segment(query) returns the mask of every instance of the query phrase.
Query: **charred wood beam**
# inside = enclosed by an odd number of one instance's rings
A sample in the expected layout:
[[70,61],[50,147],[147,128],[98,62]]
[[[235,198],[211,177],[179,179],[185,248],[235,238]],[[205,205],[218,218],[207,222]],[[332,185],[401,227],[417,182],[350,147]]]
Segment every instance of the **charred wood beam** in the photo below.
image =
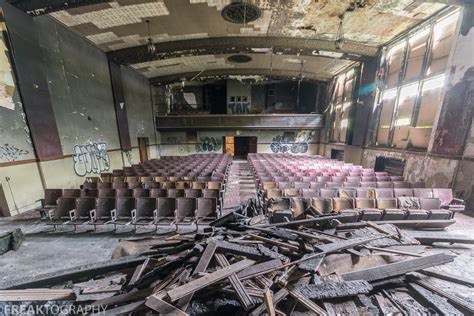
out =
[[58,11],[90,5],[103,3],[111,1],[109,0],[7,0],[8,3],[31,16],[37,16],[47,14]]

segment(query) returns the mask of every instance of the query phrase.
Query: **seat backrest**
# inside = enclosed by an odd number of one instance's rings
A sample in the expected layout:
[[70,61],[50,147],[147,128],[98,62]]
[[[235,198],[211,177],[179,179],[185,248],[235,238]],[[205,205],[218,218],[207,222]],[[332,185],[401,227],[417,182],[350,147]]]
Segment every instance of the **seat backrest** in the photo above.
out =
[[155,198],[163,197],[167,197],[168,191],[165,189],[158,188],[154,188],[150,190],[150,197]]
[[166,181],[161,184],[161,186],[162,188],[167,189],[174,189],[175,187],[175,182],[170,181]]
[[299,189],[291,188],[287,188],[285,189],[284,190],[284,196],[287,197],[300,197],[301,195],[301,193]]
[[174,189],[168,189],[168,197],[175,198],[180,198],[185,196],[185,190],[180,189],[176,189],[172,188]]
[[386,181],[388,182],[376,182],[376,187],[379,188],[388,188],[392,189],[394,186],[392,182]]
[[425,186],[424,182],[411,182],[409,183],[411,188],[425,188]]
[[[98,197],[115,197],[116,195],[116,190],[114,189],[99,189],[98,192]],[[122,189],[125,190],[129,190],[127,189]]]
[[280,198],[284,195],[282,195],[282,191],[281,189],[277,189],[273,188],[271,189],[265,190],[265,197],[270,199],[271,198]]
[[393,190],[394,194],[394,198],[395,197],[399,198],[397,197],[405,196],[412,197],[413,195],[413,189],[409,188],[394,188]]
[[206,217],[217,218],[217,199],[215,198],[206,198],[202,197],[197,199],[197,210],[196,217],[199,218]]
[[128,182],[127,185],[128,188],[131,189],[142,188],[142,184],[139,182]]
[[203,190],[202,191],[202,197],[207,198],[215,198],[219,199],[220,197],[220,191],[217,189],[205,189]]
[[130,197],[118,197],[116,200],[116,205],[117,217],[131,217],[131,211],[136,208],[135,207],[135,199]]
[[379,182],[384,182],[391,181],[390,177],[388,176],[376,176],[376,181]]
[[323,198],[332,198],[337,197],[338,190],[335,188],[322,188],[318,190],[320,191],[320,197]]
[[153,213],[156,208],[156,200],[155,198],[143,197],[138,197],[140,198],[136,198],[136,217],[139,218],[149,218],[153,217]]
[[293,188],[293,183],[289,182],[278,182],[278,188],[281,189],[286,189]]
[[376,198],[393,198],[394,196],[393,189],[387,188],[379,188],[375,189],[375,194]]
[[343,185],[343,187],[350,188],[355,188],[360,187],[360,182],[344,182]]
[[74,210],[76,206],[76,198],[67,198],[59,197],[57,200],[57,206],[56,211],[54,217],[56,218],[60,218],[69,217],[69,211]]
[[90,215],[90,211],[95,209],[96,205],[96,199],[94,198],[89,197],[85,197],[83,198],[78,198],[76,201],[76,216],[81,217],[89,217]]
[[163,197],[158,197],[156,200],[156,206],[158,217],[173,217],[175,216],[176,206],[176,200],[175,198]]
[[376,188],[376,182],[370,182],[362,181],[360,184],[361,187],[368,188]]
[[362,198],[375,197],[375,193],[374,190],[376,189],[366,188],[360,187],[362,188],[356,188],[356,194],[358,198]]
[[319,189],[302,189],[302,197],[304,198],[308,198],[319,197]]
[[361,178],[361,182],[374,182],[375,180],[375,176],[362,176]]
[[432,198],[433,196],[433,192],[431,188],[415,188],[413,189],[414,195],[415,197],[424,198]]
[[439,198],[419,198],[420,206],[420,208],[428,211],[433,210],[439,210],[441,207],[441,200],[440,202]]
[[332,198],[313,197],[311,200],[311,205],[317,213],[322,214],[327,214],[332,212],[333,210]]
[[310,187],[310,183],[308,182],[295,182],[294,184],[294,188],[297,189],[309,189]]
[[338,212],[344,209],[354,209],[354,200],[353,198],[345,197],[336,197],[334,198],[333,199],[333,211]]
[[317,177],[309,176],[303,176],[301,181],[304,182],[315,182],[316,178]]
[[116,182],[112,183],[112,188],[115,189],[127,189],[128,187],[128,183],[120,182],[114,183]]
[[133,196],[134,198],[145,197],[149,197],[150,193],[150,191],[148,189],[136,188],[134,189],[133,190]]
[[181,219],[187,217],[193,217],[195,216],[196,206],[196,199],[194,198],[188,198],[182,197],[177,199],[177,208],[176,217],[177,219]]
[[101,183],[97,183],[97,188],[99,189],[112,188],[112,183],[108,182],[99,182]]
[[69,197],[75,198],[79,198],[81,193],[81,190],[79,189],[64,189],[63,192],[62,197],[70,198]]
[[338,191],[338,196],[340,197],[351,198],[355,198],[356,196],[356,189],[354,188],[340,188]]
[[185,197],[190,198],[198,198],[202,196],[202,190],[200,189],[186,189],[185,192]]
[[361,178],[357,176],[348,176],[347,178],[346,176],[346,181],[349,182],[359,182],[360,184]]
[[377,204],[377,208],[382,209],[396,209],[398,206],[397,199],[395,198],[377,198],[376,200]]
[[98,187],[98,183],[92,182],[85,182],[83,185],[83,189],[97,189]]
[[356,208],[365,209],[376,208],[376,200],[372,198],[356,198],[355,200],[355,204]]
[[144,182],[143,185],[144,188],[147,189],[160,188],[160,183],[152,181],[148,182]]
[[324,182],[311,182],[310,184],[310,188],[313,189],[319,189],[324,188],[326,187],[326,183]]
[[409,183],[404,181],[393,181],[392,184],[393,182],[393,187],[396,188],[410,188]]
[[61,189],[45,189],[45,193],[44,204],[47,205],[54,206],[52,205],[57,205],[57,202],[58,198],[62,197],[63,193],[63,190]]
[[96,212],[96,217],[99,218],[105,218],[105,217],[109,218],[110,216],[110,211],[111,211],[116,208],[115,207],[116,199],[114,198],[97,198],[96,201],[96,208],[95,206]]
[[[115,190],[116,192],[116,197],[133,197],[133,191],[132,189],[128,189],[123,188]],[[99,190],[99,194],[100,196],[100,191],[102,190]],[[105,196],[108,197],[110,196]],[[102,197],[101,195],[100,197]]]

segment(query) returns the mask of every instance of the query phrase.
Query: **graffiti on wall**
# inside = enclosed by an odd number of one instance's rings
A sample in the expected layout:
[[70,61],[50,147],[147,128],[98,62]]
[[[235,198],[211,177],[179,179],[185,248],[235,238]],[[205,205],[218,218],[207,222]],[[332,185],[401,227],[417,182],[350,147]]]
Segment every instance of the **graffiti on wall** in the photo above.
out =
[[200,139],[200,143],[196,145],[196,152],[200,153],[213,152],[217,152],[222,150],[222,140],[221,138],[211,137],[201,137]]
[[73,150],[74,169],[75,173],[79,176],[84,176],[91,173],[95,174],[99,174],[110,169],[110,159],[107,152],[107,144],[104,142],[91,142],[84,144],[78,144],[74,145]]
[[12,145],[6,144],[2,145],[4,146],[0,146],[0,161],[14,162],[14,161],[18,160],[21,156],[29,154],[29,150],[20,149]]
[[133,159],[132,152],[131,150],[128,150],[124,151],[125,156],[129,164],[129,165],[133,165],[134,164]]
[[273,138],[270,147],[273,153],[291,153],[295,154],[306,153],[309,148],[309,143],[312,138],[308,133],[300,133],[296,134],[293,132],[289,132],[282,135],[278,135]]

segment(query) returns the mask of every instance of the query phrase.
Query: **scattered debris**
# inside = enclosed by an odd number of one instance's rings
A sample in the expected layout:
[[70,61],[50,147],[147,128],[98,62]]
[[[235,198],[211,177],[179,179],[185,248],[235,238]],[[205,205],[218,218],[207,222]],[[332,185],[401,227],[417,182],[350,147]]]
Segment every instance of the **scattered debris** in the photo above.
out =
[[20,246],[24,240],[25,238],[23,233],[21,229],[18,228],[13,231],[8,232],[0,234],[0,255],[2,255],[7,252],[11,250],[17,251]]

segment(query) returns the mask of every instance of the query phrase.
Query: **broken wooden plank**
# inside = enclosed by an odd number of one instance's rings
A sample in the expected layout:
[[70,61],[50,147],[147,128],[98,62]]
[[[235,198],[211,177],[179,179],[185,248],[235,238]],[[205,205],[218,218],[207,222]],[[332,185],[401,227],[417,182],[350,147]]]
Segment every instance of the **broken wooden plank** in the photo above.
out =
[[267,288],[264,293],[264,302],[266,307],[267,313],[270,316],[275,316],[276,314],[274,305],[273,300],[273,295],[270,289],[268,288]]
[[[400,228],[417,229],[427,228],[438,229],[442,229],[447,227],[457,222],[453,219],[448,220],[400,220],[378,221],[374,221],[380,225],[387,224],[391,224]],[[337,230],[355,229],[362,228],[368,226],[367,222],[363,221],[351,223],[344,223],[337,226]]]
[[[298,268],[304,271],[311,272],[316,272],[319,267],[324,259],[326,255],[322,254],[318,256],[317,256],[312,259],[308,260],[306,260],[298,264]],[[310,255],[311,254],[306,254],[302,257],[304,258]]]
[[257,260],[261,259],[262,254],[259,250],[253,247],[240,245],[224,241],[218,241],[217,244],[217,251],[227,253],[238,255],[241,255],[251,259]]
[[254,264],[255,261],[248,259],[244,259],[225,268],[220,269],[214,272],[208,274],[169,291],[166,293],[172,302],[201,289],[207,286],[217,282],[229,276]]
[[248,234],[249,237],[258,240],[263,241],[263,242],[278,246],[278,247],[287,248],[293,251],[298,251],[299,249],[299,247],[291,244],[287,242],[282,242],[277,240],[271,239],[254,234]]
[[146,260],[135,269],[134,273],[131,278],[129,282],[129,285],[133,285],[143,274],[145,270],[149,263],[150,259],[151,258],[147,258]]
[[[274,294],[272,299],[274,306],[275,306],[288,295],[288,290],[284,288],[281,288],[278,292]],[[250,315],[251,316],[259,316],[263,314],[265,312],[266,308],[266,304],[264,303],[254,309]]]
[[325,244],[314,246],[318,249],[324,253],[329,253],[347,249],[352,248],[359,245],[364,244],[373,240],[378,239],[387,238],[387,236],[377,236],[375,237],[366,237],[354,238],[326,244]]
[[314,302],[312,301],[304,295],[297,289],[295,288],[287,287],[288,292],[290,296],[291,296],[301,304],[309,310],[317,315],[326,316],[327,312],[322,308]]
[[145,305],[149,308],[161,314],[168,315],[187,316],[188,314],[180,309],[167,302],[162,299],[165,295],[165,293],[163,292],[151,296],[147,299]]
[[42,274],[32,277],[26,277],[10,281],[0,284],[0,289],[10,289],[35,288],[49,286],[63,282],[70,281],[74,281],[78,279],[87,277],[92,278],[98,275],[112,271],[117,271],[129,268],[133,268],[142,263],[146,260],[146,257],[122,257],[124,258],[113,259],[96,263],[88,264],[76,267],[48,273]]
[[407,252],[393,249],[376,247],[364,245],[364,248],[371,250],[373,250],[383,252],[397,254],[409,256],[417,257],[421,257],[424,255],[414,253],[412,252]]
[[319,300],[326,299],[338,298],[351,296],[355,296],[359,294],[366,294],[370,292],[373,288],[367,281],[361,280],[356,280],[354,281],[328,282],[324,282],[316,284],[306,284],[298,287],[298,290],[306,297]]
[[309,224],[323,223],[328,222],[334,220],[340,220],[349,219],[353,216],[351,215],[335,215],[331,216],[323,216],[315,218],[308,219],[298,220],[287,222],[278,223],[270,224],[262,224],[251,226],[248,228],[257,227],[263,227],[261,228],[270,227],[278,227],[293,226]]
[[436,234],[420,232],[409,232],[410,236],[411,236],[417,240],[422,244],[426,245],[430,245],[436,242],[443,242],[452,244],[455,243],[470,244],[474,244],[474,239],[466,236],[461,235],[449,234],[440,233]]
[[238,278],[243,281],[256,276],[268,273],[275,270],[277,268],[282,265],[282,261],[279,259],[274,259],[262,263],[256,264],[248,268],[237,273]]
[[348,272],[341,275],[343,279],[347,281],[354,280],[360,280],[373,281],[392,277],[394,276],[406,274],[406,273],[416,271],[435,266],[451,262],[454,260],[454,256],[441,253],[413,259],[397,262],[353,272]]
[[141,290],[133,290],[127,293],[121,294],[106,298],[98,300],[92,303],[91,302],[91,306],[111,306],[126,303],[131,301],[142,300],[144,299],[153,293],[153,288],[146,288]]
[[474,287],[474,280],[464,276],[460,276],[446,272],[447,271],[438,272],[431,269],[420,270],[419,272],[429,276],[455,283],[465,285],[470,287]]
[[11,290],[0,290],[0,302],[10,302],[33,301],[52,301],[71,300],[75,300],[75,295],[73,290],[69,289],[56,289],[42,288],[40,289]]
[[474,305],[459,297],[451,294],[445,291],[434,285],[430,282],[426,280],[422,280],[418,279],[413,281],[415,283],[435,293],[436,294],[445,298],[452,304],[461,309],[468,312],[472,315],[474,314]]
[[417,284],[413,283],[408,283],[410,287],[412,287],[414,291],[424,299],[425,303],[429,305],[442,315],[462,315],[463,313],[448,303],[447,299],[432,292]]
[[[228,277],[231,284],[234,289],[237,296],[242,306],[245,310],[249,310],[255,304],[253,300],[247,292],[245,288],[240,280],[235,273]],[[225,256],[222,254],[216,253],[215,257],[219,265],[223,268],[229,267],[230,265]]]

